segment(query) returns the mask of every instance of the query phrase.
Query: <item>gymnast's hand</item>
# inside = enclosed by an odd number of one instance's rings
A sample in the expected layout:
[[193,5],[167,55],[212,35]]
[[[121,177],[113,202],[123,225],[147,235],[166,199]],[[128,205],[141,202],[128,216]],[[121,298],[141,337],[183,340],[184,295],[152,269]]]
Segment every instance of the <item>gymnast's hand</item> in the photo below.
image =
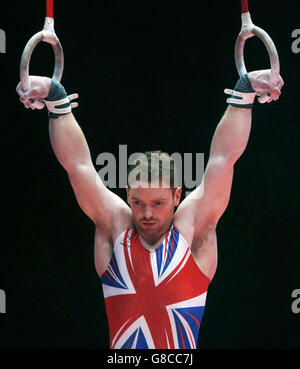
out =
[[274,100],[277,100],[281,94],[281,89],[285,83],[282,78],[279,74],[276,85],[271,82],[271,70],[269,69],[267,70],[263,70],[255,71],[248,73],[248,77],[249,77],[253,90],[255,90],[257,95],[261,97],[258,98],[258,102],[262,103],[266,102],[269,103]]
[[[51,82],[51,78],[38,76],[29,76],[30,89],[25,92],[22,88],[22,84],[23,83],[19,82],[16,88],[16,90],[20,97],[20,101],[23,103],[26,108],[36,109],[41,109],[44,107],[44,103],[41,101],[48,96],[50,88]],[[38,100],[39,104],[35,104]]]
[[78,98],[78,94],[74,94],[68,95],[67,94],[63,86],[57,81],[46,77],[34,76],[30,76],[29,79],[30,86],[29,90],[25,92],[22,88],[22,83],[20,82],[17,87],[16,90],[20,97],[20,101],[23,103],[26,108],[37,109],[42,109],[46,105],[49,112],[49,118],[57,118],[61,115],[70,113],[72,109],[78,106],[78,102],[73,102],[71,101]]

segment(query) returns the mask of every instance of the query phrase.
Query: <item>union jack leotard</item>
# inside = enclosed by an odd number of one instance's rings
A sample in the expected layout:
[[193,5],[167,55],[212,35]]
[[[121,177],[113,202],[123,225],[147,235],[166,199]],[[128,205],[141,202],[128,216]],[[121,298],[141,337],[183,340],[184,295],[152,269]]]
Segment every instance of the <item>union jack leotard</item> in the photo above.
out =
[[207,291],[210,280],[201,272],[192,255],[188,244],[173,224],[160,246],[154,250],[146,250],[141,243],[133,226],[124,231],[115,242],[113,253],[109,266],[101,278],[110,333],[110,348],[115,349],[196,349],[200,325],[204,311]]

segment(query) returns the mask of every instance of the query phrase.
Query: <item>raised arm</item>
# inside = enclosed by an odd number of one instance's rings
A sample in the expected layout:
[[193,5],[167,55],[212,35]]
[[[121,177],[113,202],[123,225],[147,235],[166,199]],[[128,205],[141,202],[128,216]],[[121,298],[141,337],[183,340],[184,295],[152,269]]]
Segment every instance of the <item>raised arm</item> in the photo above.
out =
[[212,140],[209,158],[201,184],[181,203],[176,212],[174,221],[191,246],[191,250],[196,261],[202,272],[212,279],[215,273],[217,265],[217,244],[216,229],[217,223],[227,207],[229,200],[235,163],[245,150],[251,129],[252,110],[251,108],[256,94],[269,93],[269,102],[278,99],[283,82],[280,76],[277,87],[270,84],[270,71],[260,71],[250,73],[239,80],[234,91],[229,90],[232,95],[228,101],[230,105],[218,125]]
[[[53,150],[58,160],[67,172],[76,197],[79,204],[82,209],[105,234],[111,234],[113,239],[115,233],[117,234],[123,226],[121,223],[130,219],[131,213],[129,208],[123,200],[105,187],[92,162],[89,149],[86,140],[82,131],[71,112],[61,115],[50,113],[49,126],[50,139]],[[31,99],[44,99],[54,93],[50,89],[51,79],[44,77],[31,77],[31,90],[24,94],[19,83],[16,91],[21,95],[20,99],[27,108],[31,107]]]
[[252,111],[250,107],[245,109],[232,106],[228,106],[215,131],[211,144],[209,157],[201,185],[193,191],[187,199],[192,202],[195,216],[194,221],[196,225],[199,224],[199,217],[208,224],[215,225],[227,207],[229,200],[235,163],[245,150],[250,134],[252,118]]
[[[195,234],[198,232],[205,232],[205,228],[213,231],[217,223],[227,206],[229,201],[234,168],[235,163],[245,150],[248,141],[251,128],[252,112],[251,108],[256,94],[260,94],[266,91],[270,94],[268,102],[278,99],[283,82],[280,76],[277,86],[273,86],[270,82],[270,71],[268,70],[249,72],[248,79],[240,80],[235,89],[241,93],[234,93],[229,102],[230,103],[217,127],[212,140],[210,151],[209,158],[201,184],[183,201],[177,210],[176,216],[181,219],[187,218],[189,222],[193,226]],[[233,96],[240,96],[237,98]]]
[[49,130],[52,147],[58,160],[67,172],[79,205],[86,214],[92,219],[96,226],[102,230],[107,234],[117,235],[123,227],[121,223],[127,218],[129,219],[131,213],[129,207],[122,199],[106,188],[94,167],[91,158],[89,149],[86,140],[80,127],[76,121],[72,113],[60,116],[56,119],[49,119]]

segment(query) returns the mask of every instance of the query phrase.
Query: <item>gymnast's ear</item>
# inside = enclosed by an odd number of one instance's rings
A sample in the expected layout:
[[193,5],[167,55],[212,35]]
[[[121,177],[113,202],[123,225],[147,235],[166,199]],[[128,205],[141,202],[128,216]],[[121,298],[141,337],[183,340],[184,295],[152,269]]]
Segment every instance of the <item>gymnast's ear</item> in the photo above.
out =
[[172,191],[175,191],[173,192],[174,206],[177,207],[179,205],[181,197],[182,192],[182,188],[180,187],[178,187]]

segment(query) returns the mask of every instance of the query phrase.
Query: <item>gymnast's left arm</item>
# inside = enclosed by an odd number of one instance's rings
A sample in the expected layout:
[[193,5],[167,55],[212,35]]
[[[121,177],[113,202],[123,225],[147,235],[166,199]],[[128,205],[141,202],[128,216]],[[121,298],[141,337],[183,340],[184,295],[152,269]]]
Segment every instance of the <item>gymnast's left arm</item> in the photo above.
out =
[[260,95],[267,94],[268,103],[279,98],[283,84],[283,81],[280,75],[276,85],[271,83],[271,70],[262,70],[248,73],[240,78],[234,90],[224,90],[231,95],[227,101],[229,105],[216,128],[211,144],[209,158],[201,183],[179,206],[176,213],[176,217],[182,219],[188,215],[189,222],[194,225],[194,232],[205,232],[205,228],[214,230],[219,219],[225,211],[229,201],[232,183],[234,169],[234,165],[243,153],[247,145],[251,129],[252,113],[252,107],[256,95]]

